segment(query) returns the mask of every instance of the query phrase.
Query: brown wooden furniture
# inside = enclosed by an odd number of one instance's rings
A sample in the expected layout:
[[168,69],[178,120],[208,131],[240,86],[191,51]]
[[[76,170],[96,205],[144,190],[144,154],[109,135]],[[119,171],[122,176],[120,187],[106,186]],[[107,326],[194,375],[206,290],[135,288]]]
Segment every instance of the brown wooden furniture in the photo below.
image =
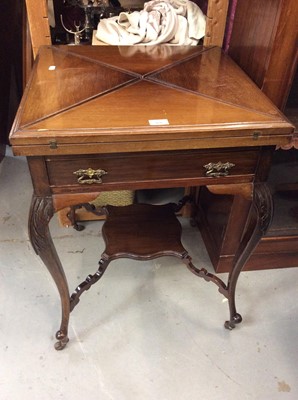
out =
[[[297,66],[298,4],[296,0],[277,0],[253,1],[238,0],[231,39],[229,46],[229,54],[275,104],[278,108],[287,111],[287,104],[288,94],[291,87]],[[271,171],[269,178],[272,189],[275,194],[274,199],[277,212],[270,229],[255,250],[247,264],[245,269],[259,269],[296,267],[298,263],[298,228],[297,219],[291,215],[294,199],[287,210],[286,205],[287,200],[283,200],[277,190],[277,184],[293,183],[293,173],[297,176],[294,168],[295,158],[297,166],[298,150],[286,151],[279,150],[274,153]],[[201,213],[201,229],[204,240],[216,272],[229,271],[232,266],[234,254],[237,248],[237,243],[240,239],[238,222],[242,212],[242,206],[236,198],[230,197],[221,198],[212,195],[206,191],[202,190],[200,199]],[[297,115],[298,105],[296,96],[296,109],[292,104],[291,111],[286,114],[292,117],[294,111]],[[284,170],[284,178],[280,177]]]
[[[233,328],[241,319],[235,308],[235,291],[238,276],[250,254],[267,228],[272,214],[271,196],[264,182],[274,145],[290,143],[293,128],[241,70],[218,47],[170,47],[166,45],[153,47],[48,46],[41,48],[12,130],[11,141],[15,155],[27,156],[34,189],[29,222],[31,243],[49,270],[60,293],[62,308],[62,323],[57,335],[59,348],[63,348],[68,340],[68,324],[71,304],[67,280],[51,239],[48,224],[54,212],[68,206],[90,201],[102,191],[130,189],[205,186],[213,193],[234,195],[240,198],[246,210],[242,215],[243,240],[239,243],[227,284],[219,283],[218,277],[210,276],[230,302],[230,319],[226,327]],[[137,252],[142,244],[137,240]],[[200,276],[206,277],[205,272],[198,272]]]
[[[184,247],[181,241],[182,227],[176,216],[188,199],[187,196],[178,204],[170,203],[161,205],[141,204],[137,204],[121,207],[109,206],[103,207],[102,211],[106,216],[102,231],[106,246],[104,251],[101,256],[98,269],[93,275],[89,274],[85,280],[79,284],[70,297],[70,309],[73,310],[80,300],[80,296],[101,278],[111,261],[122,258],[128,258],[138,260],[146,261],[164,256],[172,256],[176,257],[186,264],[187,268],[193,273],[209,282],[216,284],[223,295],[230,299],[229,287],[220,279],[203,268],[199,269],[195,267],[187,251]],[[228,329],[233,329],[236,323],[240,323],[242,319],[240,315],[235,312],[232,320],[226,321],[225,326]],[[62,349],[65,345],[67,341],[63,340],[56,343],[56,349]]]
[[238,0],[229,49],[229,54],[256,83],[262,90],[274,103],[278,108],[284,110],[295,73],[297,65],[297,50],[298,28],[297,24],[298,16],[298,4],[296,0],[266,0],[262,1],[254,0]]
[[[49,25],[47,0],[40,0],[37,7],[35,0],[25,0],[26,4],[29,28],[31,39],[30,47],[27,40],[25,71],[27,82],[28,76],[27,71],[31,70],[32,64],[31,51],[33,54],[34,59],[38,52],[38,48],[42,45],[47,45],[51,44],[51,34]],[[206,34],[204,38],[204,45],[209,46],[213,45],[222,46],[224,37],[229,0],[199,0],[198,4],[207,16]],[[81,208],[74,210],[74,207],[68,207],[59,211],[57,215],[61,225],[67,227],[72,225],[77,229],[83,229],[82,225],[76,222],[83,221],[93,219],[101,219],[105,217],[101,216],[96,216]],[[61,8],[62,0],[56,0],[53,2]],[[185,207],[182,214],[189,215],[189,210]],[[114,205],[116,194],[114,193],[110,195],[113,200]]]

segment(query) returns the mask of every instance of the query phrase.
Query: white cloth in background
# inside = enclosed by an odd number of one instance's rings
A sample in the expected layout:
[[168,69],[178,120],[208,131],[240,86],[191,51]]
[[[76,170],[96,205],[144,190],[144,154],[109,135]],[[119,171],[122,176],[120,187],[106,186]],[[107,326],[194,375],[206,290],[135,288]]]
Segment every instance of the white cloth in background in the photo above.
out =
[[121,12],[119,16],[101,20],[98,25],[96,35],[97,39],[111,45],[131,45],[140,44],[153,45],[163,43],[167,43],[179,45],[197,45],[199,41],[205,34],[206,22],[206,18],[198,6],[194,3],[188,0],[153,0],[144,4],[143,10],[130,13],[126,12]]

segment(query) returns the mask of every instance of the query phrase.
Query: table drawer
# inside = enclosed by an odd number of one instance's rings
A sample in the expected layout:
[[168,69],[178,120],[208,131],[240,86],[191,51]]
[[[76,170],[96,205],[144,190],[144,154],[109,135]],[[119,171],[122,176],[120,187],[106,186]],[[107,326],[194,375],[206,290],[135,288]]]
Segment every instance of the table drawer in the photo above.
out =
[[[142,188],[152,183],[151,187],[189,186],[193,185],[206,184],[206,181],[215,179],[226,180],[234,180],[246,182],[253,179],[259,155],[259,149],[253,148],[252,150],[234,151],[203,151],[199,150],[189,151],[153,152],[139,153],[108,154],[92,156],[59,156],[46,158],[46,163],[50,185],[55,188],[68,186],[75,187],[95,187],[95,189],[112,190],[116,188]],[[212,177],[212,171],[207,172],[206,165],[211,163],[216,164],[220,163],[231,163],[226,169],[228,176],[224,176],[221,170],[219,176]],[[95,170],[103,170],[104,174],[100,177],[80,176],[77,171],[90,169]]]

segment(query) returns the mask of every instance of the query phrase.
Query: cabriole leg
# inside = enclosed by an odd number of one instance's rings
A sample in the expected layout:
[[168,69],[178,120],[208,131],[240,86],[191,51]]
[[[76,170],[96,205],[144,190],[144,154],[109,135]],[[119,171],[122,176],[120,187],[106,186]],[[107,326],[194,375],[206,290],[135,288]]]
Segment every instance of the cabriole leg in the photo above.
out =
[[69,340],[68,337],[68,329],[70,310],[69,290],[65,274],[53,243],[49,229],[49,223],[54,213],[52,197],[38,197],[33,194],[29,217],[29,235],[31,243],[37,255],[38,254],[48,269],[51,275],[54,280],[60,295],[62,311],[62,316],[60,328],[56,335],[58,341],[55,345],[56,350],[60,350],[64,348]]
[[238,277],[243,268],[262,237],[266,234],[271,222],[273,214],[273,203],[271,194],[269,189],[265,183],[259,183],[254,186],[253,202],[246,231],[237,253],[235,257],[234,266],[229,275],[227,288],[228,290],[228,295],[230,314],[230,320],[225,322],[225,327],[228,329],[233,329],[236,325],[242,321],[241,315],[237,313],[235,302],[235,294]]

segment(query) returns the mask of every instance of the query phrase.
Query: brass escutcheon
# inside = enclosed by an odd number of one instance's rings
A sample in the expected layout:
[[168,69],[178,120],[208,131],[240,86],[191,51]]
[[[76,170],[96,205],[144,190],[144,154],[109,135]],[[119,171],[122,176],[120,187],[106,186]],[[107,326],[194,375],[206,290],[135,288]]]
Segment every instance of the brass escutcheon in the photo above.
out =
[[253,134],[253,140],[258,140],[261,135],[261,132],[259,131],[254,131]]
[[101,169],[93,170],[95,169],[90,168],[86,169],[80,169],[72,173],[78,176],[77,182],[80,184],[98,184],[102,183],[102,179],[100,178],[108,173],[105,170]]
[[229,175],[229,171],[233,166],[234,168],[235,164],[229,162],[223,163],[220,161],[216,163],[213,163],[211,162],[203,166],[206,170],[206,176],[214,177],[218,177],[225,176]]
[[57,141],[55,140],[50,140],[49,143],[50,148],[53,149],[57,149],[58,148]]

